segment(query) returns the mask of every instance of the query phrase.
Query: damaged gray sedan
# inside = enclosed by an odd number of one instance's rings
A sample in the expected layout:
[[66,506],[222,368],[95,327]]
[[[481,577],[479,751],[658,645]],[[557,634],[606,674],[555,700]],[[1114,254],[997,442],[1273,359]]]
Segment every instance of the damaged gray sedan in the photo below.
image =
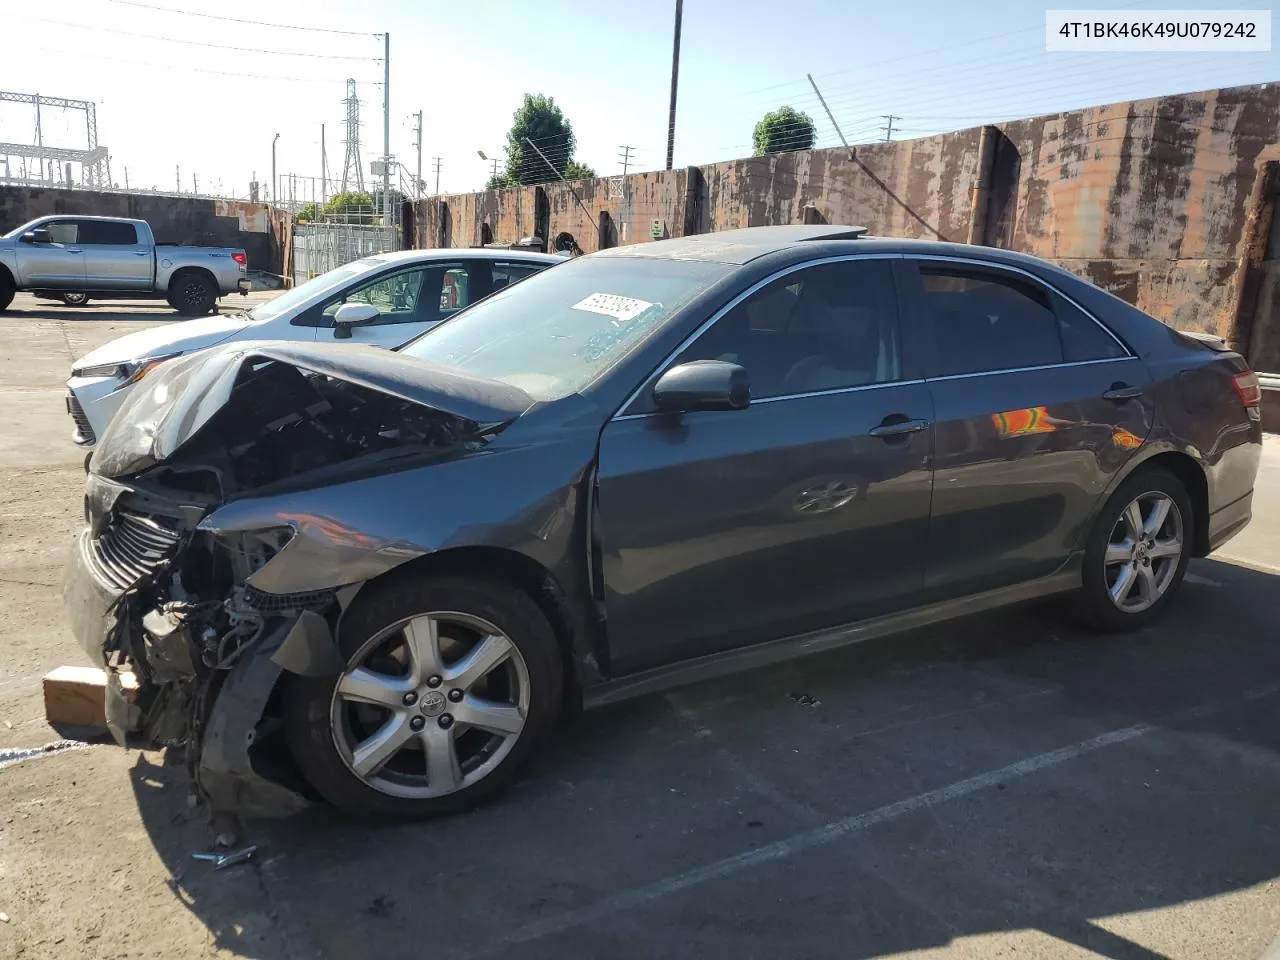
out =
[[421,816],[467,808],[510,783],[562,712],[1035,597],[1075,590],[1078,610],[1103,630],[1141,626],[1171,601],[1191,557],[1211,551],[1247,524],[1261,447],[1257,379],[1235,352],[1184,336],[1050,264],[1001,250],[863,237],[855,227],[751,229],[624,248],[579,258],[483,300],[396,351],[322,344],[236,343],[163,363],[125,402],[93,453],[84,504],[86,520],[63,587],[75,638],[109,672],[108,719],[115,733],[184,748],[197,791],[214,809],[252,815],[285,813],[316,795],[349,811],[380,816]]

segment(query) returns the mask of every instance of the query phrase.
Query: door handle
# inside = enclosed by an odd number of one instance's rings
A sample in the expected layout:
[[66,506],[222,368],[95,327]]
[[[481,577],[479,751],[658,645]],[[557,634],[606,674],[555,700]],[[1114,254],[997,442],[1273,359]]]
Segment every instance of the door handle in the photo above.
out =
[[1116,384],[1102,394],[1103,398],[1112,401],[1121,402],[1138,398],[1142,395],[1143,391],[1141,387],[1124,385],[1125,384]]
[[76,254],[83,252],[80,248],[69,247],[64,248],[66,252]]
[[150,255],[150,251],[144,250],[139,250],[134,252],[134,256],[144,257]]
[[870,436],[882,439],[894,439],[926,430],[930,424],[927,420],[904,420],[897,422],[880,424],[869,431]]

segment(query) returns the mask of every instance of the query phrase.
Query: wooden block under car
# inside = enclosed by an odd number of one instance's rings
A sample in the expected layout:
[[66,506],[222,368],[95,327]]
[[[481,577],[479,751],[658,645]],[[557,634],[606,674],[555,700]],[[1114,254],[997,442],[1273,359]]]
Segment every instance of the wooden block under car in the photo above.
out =
[[[106,727],[105,696],[107,680],[107,673],[99,668],[63,665],[44,675],[43,686],[46,720],[51,725]],[[131,673],[121,674],[121,685],[128,695],[136,694],[137,686],[136,679]]]

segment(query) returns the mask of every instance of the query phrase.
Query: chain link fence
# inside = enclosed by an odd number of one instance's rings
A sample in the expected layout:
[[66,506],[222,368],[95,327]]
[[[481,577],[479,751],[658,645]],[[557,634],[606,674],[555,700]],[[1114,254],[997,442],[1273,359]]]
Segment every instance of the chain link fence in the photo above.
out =
[[360,215],[342,220],[331,220],[298,224],[294,227],[293,244],[294,284],[300,284],[342,265],[362,258],[400,249],[400,231],[393,225],[385,226],[361,221],[366,219]]

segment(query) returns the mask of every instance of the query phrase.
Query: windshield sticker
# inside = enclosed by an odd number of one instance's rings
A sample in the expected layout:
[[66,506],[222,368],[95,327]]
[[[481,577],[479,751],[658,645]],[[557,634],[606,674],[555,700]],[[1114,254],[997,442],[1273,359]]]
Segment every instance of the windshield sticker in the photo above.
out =
[[636,317],[655,304],[626,296],[598,293],[594,293],[573,305],[573,309],[599,314],[610,317],[615,325],[619,325]]

